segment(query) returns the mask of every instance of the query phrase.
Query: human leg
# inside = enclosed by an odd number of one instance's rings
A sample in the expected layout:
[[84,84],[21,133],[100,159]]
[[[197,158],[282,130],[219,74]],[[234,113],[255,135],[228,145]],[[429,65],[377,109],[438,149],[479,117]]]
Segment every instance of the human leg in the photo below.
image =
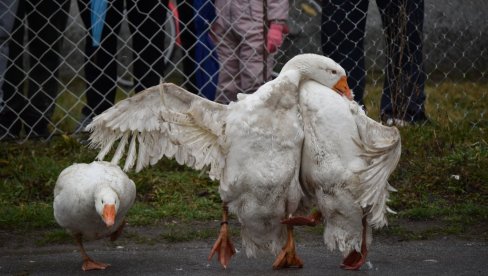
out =
[[[259,5],[252,8],[252,13],[245,13],[243,12],[236,25],[236,32],[241,38],[240,47],[236,49],[240,62],[240,71],[238,76],[240,85],[239,92],[244,93],[254,93],[259,87],[272,78],[271,74],[274,64],[274,55],[269,53],[266,48],[266,39],[264,31],[267,24],[263,11],[263,6],[261,2],[255,1],[250,3]],[[244,9],[242,5],[238,9],[247,10],[251,8]]]
[[165,8],[168,4],[168,1],[152,0],[139,1],[131,0],[127,2],[128,18],[130,23],[129,25],[132,35],[133,54],[134,58],[133,73],[136,79],[135,89],[136,93],[158,84],[159,84],[164,76],[164,60],[163,51],[165,35],[162,26],[164,25],[166,12]]
[[[0,115],[5,105],[3,91],[2,87],[5,73],[7,66],[7,59],[9,55],[9,47],[8,43],[10,38],[16,12],[17,12],[18,0],[6,0],[0,2],[0,14],[2,18],[0,22]],[[0,129],[0,133],[2,133],[2,129]]]
[[363,0],[346,1],[336,0],[326,0],[322,2],[322,16],[321,37],[322,51],[324,55],[330,57],[341,65],[345,70],[348,76],[348,83],[355,95],[354,100],[363,105],[363,97],[365,86],[365,76],[366,76],[364,47],[365,27],[369,0]]
[[222,0],[216,0],[215,5],[217,14],[217,18],[212,25],[211,37],[215,44],[220,65],[220,69],[219,74],[215,101],[219,103],[228,104],[229,102],[237,100],[237,94],[239,92],[240,83],[237,77],[240,73],[240,61],[237,52],[239,48],[240,38],[236,35],[231,21],[230,10],[230,2]]
[[[239,90],[239,83],[235,76],[238,76],[240,67],[240,62],[238,57],[234,51],[235,49],[232,45],[236,46],[233,42],[226,39],[230,43],[222,42],[225,40],[220,40],[221,42],[216,42],[217,48],[217,52],[221,68],[219,72],[219,75],[215,100],[216,102],[226,104],[237,100],[237,95],[240,91]],[[226,38],[229,35],[225,35]]]
[[9,52],[7,64],[7,68],[4,74],[4,81],[2,87],[5,105],[0,115],[0,131],[5,131],[8,138],[14,138],[19,136],[23,124],[20,115],[27,105],[27,100],[23,93],[23,85],[26,75],[23,66],[23,52],[24,54],[23,44],[25,29],[22,20],[25,15],[25,1],[21,0],[18,4],[10,39],[8,46]]
[[399,119],[408,122],[426,121],[424,102],[425,98],[424,86],[426,77],[423,64],[422,41],[422,33],[424,13],[424,0],[412,1],[407,1],[403,0],[391,1],[377,1],[379,7],[385,34],[387,62],[385,80],[381,102],[381,116],[384,121],[390,118]]
[[240,71],[238,76],[240,85],[238,89],[240,93],[244,93],[249,94],[255,92],[259,87],[272,78],[272,70],[275,62],[274,59],[274,54],[268,53],[265,47],[265,40],[263,37],[262,32],[255,34],[250,34],[249,32],[243,40],[238,53],[240,63]]
[[27,0],[27,17],[29,29],[29,39],[30,65],[28,93],[29,101],[28,108],[22,113],[22,117],[26,123],[26,134],[38,136],[48,136],[49,134],[47,127],[53,113],[58,92],[58,73],[61,63],[60,50],[63,40],[63,33],[67,22],[70,0],[61,0],[39,1]]
[[[85,45],[85,56],[84,71],[87,84],[86,97],[86,104],[82,110],[83,117],[89,119],[102,112],[114,105],[116,93],[117,63],[116,57],[117,47],[117,36],[122,22],[123,8],[124,5],[123,0],[116,0],[110,2],[107,6],[105,21],[102,32],[101,40],[99,46],[94,46],[91,34],[86,36]],[[78,4],[82,20],[88,32],[91,32],[91,9],[89,0],[78,0]]]
[[195,20],[196,12],[193,6],[189,1],[179,1],[178,6],[179,18],[181,23],[180,26],[180,35],[182,46],[185,52],[183,59],[183,69],[184,73],[187,78],[184,84],[188,91],[196,94],[199,90],[196,84],[196,77],[195,73],[197,66],[195,59],[195,47],[197,42],[196,31],[193,25]]

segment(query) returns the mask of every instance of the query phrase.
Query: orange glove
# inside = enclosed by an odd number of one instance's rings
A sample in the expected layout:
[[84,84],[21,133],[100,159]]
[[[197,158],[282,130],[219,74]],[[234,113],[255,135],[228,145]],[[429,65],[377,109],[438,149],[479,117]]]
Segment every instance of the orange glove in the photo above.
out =
[[267,35],[267,49],[269,53],[273,53],[277,51],[277,49],[281,46],[283,42],[283,38],[284,34],[288,33],[288,29],[286,25],[282,23],[278,23],[272,22],[270,25]]

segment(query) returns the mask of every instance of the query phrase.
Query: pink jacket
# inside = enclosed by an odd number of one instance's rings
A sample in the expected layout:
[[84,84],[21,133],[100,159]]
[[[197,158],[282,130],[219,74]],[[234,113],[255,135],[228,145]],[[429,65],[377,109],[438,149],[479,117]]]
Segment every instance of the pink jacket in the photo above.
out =
[[[270,79],[274,62],[273,55],[266,53],[266,31],[265,26],[269,26],[268,22],[279,21],[285,23],[288,17],[289,0],[268,0],[264,5],[263,0],[215,0],[217,18],[212,27],[214,41],[216,45],[221,67],[217,89],[216,101],[222,103],[236,100],[238,93],[252,93],[265,82]],[[266,13],[262,12],[265,7]],[[267,22],[263,22],[266,18]]]
[[266,0],[266,3],[263,3],[263,0],[215,0],[215,5],[217,12],[222,17],[239,21],[240,20],[246,20],[246,17],[242,17],[241,15],[249,15],[252,19],[256,19],[259,15],[263,14],[263,7],[266,6],[267,11],[266,16],[268,21],[285,21],[288,19],[289,5],[289,0]]

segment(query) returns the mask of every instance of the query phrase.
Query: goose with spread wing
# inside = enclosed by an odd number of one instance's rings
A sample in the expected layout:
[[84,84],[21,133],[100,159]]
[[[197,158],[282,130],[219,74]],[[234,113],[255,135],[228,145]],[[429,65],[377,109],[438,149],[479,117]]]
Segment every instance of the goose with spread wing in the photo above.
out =
[[228,211],[236,215],[241,225],[242,242],[248,256],[254,256],[260,251],[280,252],[273,267],[301,266],[302,262],[295,254],[291,228],[280,222],[296,210],[302,196],[299,180],[299,174],[303,136],[303,124],[299,109],[299,83],[308,79],[316,81],[352,99],[343,68],[329,58],[312,54],[303,54],[295,57],[285,64],[278,77],[260,87],[255,93],[247,95],[241,94],[238,101],[225,106],[194,95],[173,84],[161,84],[120,102],[94,119],[87,129],[92,132],[90,136],[91,145],[101,149],[97,159],[104,159],[116,141],[120,141],[112,157],[112,163],[119,163],[128,145],[124,170],[128,170],[135,165],[137,171],[150,164],[154,164],[163,157],[174,158],[180,163],[196,169],[208,168],[209,177],[220,181],[219,192],[224,203],[223,219],[219,236],[210,253],[209,260],[216,252],[222,266],[226,267],[235,251],[229,239],[227,221]]
[[343,269],[356,270],[363,265],[366,259],[368,245],[372,241],[371,226],[379,228],[387,224],[386,214],[391,211],[386,205],[390,191],[394,191],[387,180],[396,167],[401,153],[401,139],[397,128],[384,126],[369,118],[358,104],[334,93],[327,87],[312,81],[306,81],[300,85],[300,103],[304,124],[304,140],[301,164],[301,182],[305,198],[319,209],[308,217],[293,217],[283,221],[287,224],[296,225],[312,225],[322,220],[325,225],[324,240],[330,250],[337,248],[346,255],[341,266]]

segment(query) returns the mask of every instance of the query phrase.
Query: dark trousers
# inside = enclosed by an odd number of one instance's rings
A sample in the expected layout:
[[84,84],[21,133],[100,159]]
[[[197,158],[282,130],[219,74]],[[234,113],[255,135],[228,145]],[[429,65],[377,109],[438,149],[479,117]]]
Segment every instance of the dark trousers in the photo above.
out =
[[[106,15],[100,45],[93,46],[91,31],[91,21],[90,0],[77,0],[82,20],[90,35],[86,37],[84,71],[87,84],[86,99],[87,103],[82,111],[85,116],[97,115],[109,108],[114,104],[116,92],[117,66],[117,39],[123,19],[124,0],[113,0],[108,2]],[[165,7],[169,0],[146,0],[142,1],[132,0],[125,0],[130,31],[132,40],[133,62],[133,73],[135,84],[134,88],[136,93],[160,83],[164,72],[164,58],[163,54],[165,34],[163,28],[166,17]]]
[[[424,88],[426,78],[423,63],[422,43],[424,10],[424,0],[376,0],[380,12],[385,40],[385,50],[386,60],[385,77],[381,102],[381,114],[382,118],[394,117],[408,121],[421,121],[426,119],[424,108],[425,97]],[[349,1],[335,0],[322,1],[322,16],[321,37],[323,54],[333,59],[343,66],[348,76],[348,82],[355,95],[355,99],[358,103],[363,104],[366,71],[365,66],[364,39],[367,13],[369,0],[353,0]]]
[[[47,135],[47,127],[50,122],[54,109],[59,86],[58,73],[61,62],[60,49],[63,39],[63,32],[67,23],[70,0],[48,0],[42,1],[20,0],[12,32],[12,37],[9,47],[9,60],[3,86],[6,107],[0,116],[0,127],[3,131],[7,130],[10,136],[18,136],[24,124],[26,135]],[[28,58],[28,68],[24,68],[24,57]],[[28,85],[26,94],[24,94],[24,82]],[[27,40],[24,44],[24,35],[27,30]],[[28,55],[24,55],[27,51]]]
[[183,59],[183,69],[184,73],[187,78],[184,84],[188,91],[197,94],[199,90],[196,84],[196,78],[195,71],[198,66],[195,61],[195,46],[197,42],[196,31],[194,27],[194,23],[196,14],[192,1],[185,0],[183,1],[178,1],[178,8],[180,23],[180,36],[182,47],[185,52]]

